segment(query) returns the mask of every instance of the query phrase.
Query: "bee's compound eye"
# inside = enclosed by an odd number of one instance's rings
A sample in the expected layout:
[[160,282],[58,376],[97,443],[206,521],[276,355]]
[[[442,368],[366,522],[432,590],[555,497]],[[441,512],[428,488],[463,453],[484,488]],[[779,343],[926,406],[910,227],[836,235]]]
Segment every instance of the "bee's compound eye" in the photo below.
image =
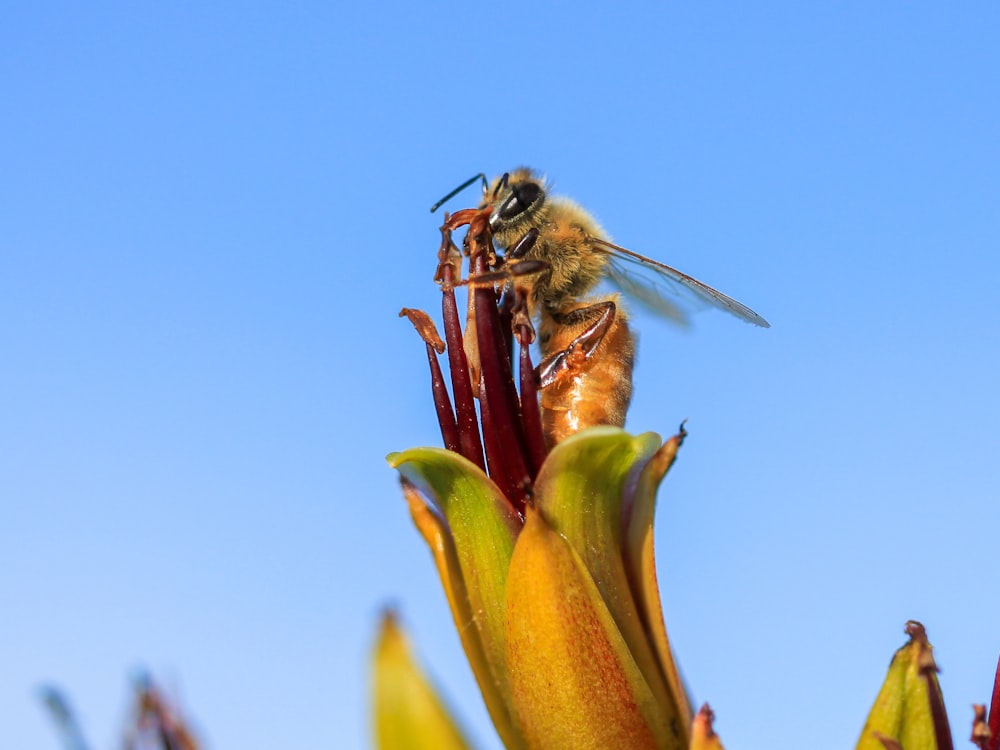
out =
[[536,183],[532,182],[528,182],[523,185],[515,187],[513,191],[519,201],[525,209],[535,203],[541,192],[540,186]]
[[538,198],[541,193],[541,188],[537,183],[530,182],[513,187],[511,193],[497,209],[495,213],[496,218],[500,220],[509,220],[514,218],[530,207]]

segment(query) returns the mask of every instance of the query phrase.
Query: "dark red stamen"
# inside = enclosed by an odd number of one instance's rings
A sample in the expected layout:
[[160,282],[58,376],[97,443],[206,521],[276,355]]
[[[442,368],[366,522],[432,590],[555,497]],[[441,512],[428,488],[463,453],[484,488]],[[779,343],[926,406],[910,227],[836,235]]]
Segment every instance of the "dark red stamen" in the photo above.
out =
[[[490,477],[500,488],[507,498],[513,498],[512,490],[515,486],[509,475],[507,466],[503,459],[503,450],[499,438],[499,434],[495,427],[492,414],[490,397],[485,384],[481,383],[480,392],[480,409],[482,424],[483,437]],[[519,508],[519,513],[524,509]]]
[[451,233],[447,218],[442,230],[442,244],[439,253],[439,271],[443,288],[442,311],[455,406],[460,448],[459,453],[486,471],[473,392],[469,376],[469,367],[462,339],[461,324],[453,289],[454,273]]
[[[499,304],[499,309],[500,327],[501,331],[514,331],[513,320],[513,309],[515,305],[514,295],[509,292],[505,292],[502,297]],[[509,361],[513,361],[513,336],[505,336],[504,339],[506,343],[507,355]]]
[[[525,497],[523,489],[531,480],[520,437],[523,433],[521,425],[519,404],[514,386],[510,362],[507,356],[494,291],[490,288],[474,290],[476,324],[482,371],[481,404],[487,404],[499,452],[491,462],[491,466],[502,462],[506,481],[501,487],[519,510],[523,511]],[[477,265],[483,261],[475,260]]]
[[[522,513],[532,494],[532,483],[546,455],[538,398],[539,386],[529,353],[534,337],[523,288],[498,299],[497,285],[512,286],[510,275],[499,269],[488,224],[490,208],[464,210],[444,219],[436,280],[441,284],[444,335],[452,384],[453,410],[440,365],[433,350],[441,351],[441,343],[429,321],[421,320],[414,310],[410,318],[427,343],[436,411],[446,447],[468,458],[487,473],[517,510]],[[469,283],[469,340],[465,340],[453,287]],[[453,229],[470,224],[464,241],[470,259],[469,280],[461,280],[461,255],[450,237]],[[520,397],[513,376],[513,336],[518,338]],[[470,360],[476,360],[474,370],[470,368]],[[475,400],[479,400],[478,416]]]
[[460,452],[460,442],[455,415],[437,356],[446,350],[445,344],[438,333],[431,318],[422,310],[403,308],[398,316],[408,318],[426,344],[426,349],[431,375],[432,392],[443,441],[448,450]]
[[528,456],[532,477],[536,476],[547,454],[547,449],[542,428],[538,394],[538,380],[530,356],[530,346],[534,338],[534,330],[527,312],[525,289],[517,289],[516,294],[517,300],[512,309],[512,320],[517,337],[520,351],[519,366],[520,400],[525,436],[528,448]]
[[446,449],[459,453],[461,452],[461,443],[455,415],[436,353],[429,343],[426,348],[431,371],[432,389],[437,415],[442,435],[442,439]]

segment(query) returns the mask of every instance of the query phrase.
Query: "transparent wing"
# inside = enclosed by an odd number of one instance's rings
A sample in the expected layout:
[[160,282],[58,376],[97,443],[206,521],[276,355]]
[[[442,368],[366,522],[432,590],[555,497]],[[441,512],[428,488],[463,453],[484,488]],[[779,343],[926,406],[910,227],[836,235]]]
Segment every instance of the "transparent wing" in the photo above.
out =
[[709,307],[723,310],[747,322],[766,328],[770,327],[769,323],[750,308],[690,276],[671,267],[599,238],[591,237],[589,241],[608,255],[608,266],[605,272],[606,279],[623,293],[629,300],[637,302],[652,312],[681,324],[686,324],[686,313]]

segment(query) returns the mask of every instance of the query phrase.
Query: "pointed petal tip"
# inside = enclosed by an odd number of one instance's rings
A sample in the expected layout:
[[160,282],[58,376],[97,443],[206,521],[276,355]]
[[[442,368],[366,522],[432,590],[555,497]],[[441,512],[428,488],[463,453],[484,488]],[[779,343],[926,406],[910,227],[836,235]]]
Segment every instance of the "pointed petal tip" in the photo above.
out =
[[969,740],[980,750],[991,750],[991,746],[992,734],[987,723],[987,709],[985,704],[973,704],[974,715],[971,735]]
[[895,652],[884,682],[868,716],[855,750],[877,750],[924,747],[936,750],[953,750],[951,732],[937,675],[938,670],[925,628],[920,622],[910,620],[903,629],[910,639]]
[[416,660],[407,636],[400,626],[396,610],[388,608],[383,610],[379,632],[372,657],[372,688],[373,718],[376,747],[385,750],[406,747],[430,747],[454,750],[464,750],[469,746],[461,730],[434,686]]
[[715,715],[707,702],[699,710],[693,720],[690,746],[690,750],[724,750],[721,741],[714,728]]
[[714,725],[715,715],[707,701],[701,707],[695,717],[694,722],[697,734],[701,736],[710,738],[715,736]]

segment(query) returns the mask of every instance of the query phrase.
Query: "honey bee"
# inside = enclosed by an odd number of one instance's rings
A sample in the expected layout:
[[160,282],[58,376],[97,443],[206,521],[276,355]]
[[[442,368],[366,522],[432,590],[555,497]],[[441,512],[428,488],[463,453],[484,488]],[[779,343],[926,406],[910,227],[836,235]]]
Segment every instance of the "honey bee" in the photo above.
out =
[[534,272],[522,282],[528,287],[529,311],[538,322],[538,341],[542,359],[538,368],[543,425],[550,446],[586,427],[601,424],[623,426],[631,395],[635,345],[619,295],[592,296],[593,289],[602,280],[607,280],[629,300],[682,325],[686,320],[685,310],[713,306],[766,329],[770,324],[750,308],[680,271],[612,243],[594,218],[570,199],[550,196],[543,176],[523,166],[488,183],[483,175],[477,175],[436,204],[432,210],[478,179],[482,179],[484,196],[479,209],[490,209],[489,226],[495,243],[504,250],[507,273],[516,279],[518,264],[530,260]]

